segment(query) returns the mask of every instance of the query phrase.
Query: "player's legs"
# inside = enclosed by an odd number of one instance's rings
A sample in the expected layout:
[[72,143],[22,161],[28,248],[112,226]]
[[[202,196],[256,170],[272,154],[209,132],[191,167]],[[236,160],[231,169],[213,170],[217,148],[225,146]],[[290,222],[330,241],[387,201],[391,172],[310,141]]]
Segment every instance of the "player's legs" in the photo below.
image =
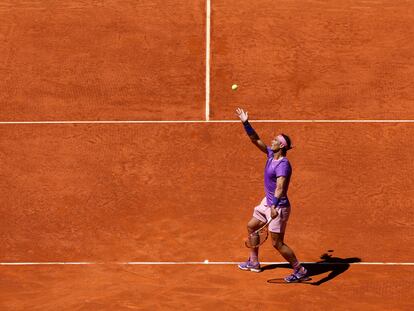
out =
[[291,209],[290,207],[277,207],[278,215],[270,224],[269,229],[271,234],[272,244],[275,249],[290,263],[294,270],[292,274],[285,278],[286,282],[293,282],[302,280],[307,278],[306,276],[307,272],[305,268],[301,266],[294,252],[288,245],[284,243],[284,238],[288,220],[290,215]]
[[[266,223],[254,217],[252,217],[248,223],[247,226],[248,235],[249,235],[250,239],[252,239],[251,244],[254,245],[259,243],[255,239],[259,240],[259,236],[250,236],[253,233],[264,225],[266,224]],[[259,247],[254,247],[256,248],[250,248],[250,254],[249,258],[252,263],[257,263],[259,262],[258,257]]]
[[296,256],[294,252],[288,245],[284,243],[284,232],[280,233],[271,232],[272,244],[275,249],[279,251],[279,252],[283,257],[286,260],[290,263],[294,270],[293,273],[285,278],[286,282],[297,282],[297,281],[309,279],[307,276],[307,270],[301,265]]
[[279,233],[271,232],[272,244],[275,249],[279,251],[279,252],[283,257],[286,260],[293,266],[294,264],[298,262],[296,257],[293,251],[288,245],[284,243],[284,231],[283,233]]
[[[250,252],[248,260],[238,265],[238,268],[242,270],[255,272],[259,272],[262,270],[261,269],[258,257],[259,247],[255,247],[257,248],[250,248]],[[254,217],[252,217],[248,223],[247,226],[247,230],[249,237],[249,238],[253,239],[257,238],[258,239],[260,237],[250,237],[250,234],[254,233],[254,231],[255,231],[264,225],[266,223]],[[254,240],[250,242],[254,244],[256,244]]]
[[[253,213],[252,217],[247,224],[247,231],[249,235],[267,223],[266,212],[268,208],[266,205],[266,198],[264,198],[259,205],[255,207]],[[239,269],[247,271],[260,272],[261,270],[259,261],[258,257],[259,248],[250,248],[249,260],[238,265]],[[254,237],[254,236],[250,239],[257,239],[260,237]],[[256,244],[254,240],[252,240],[253,245]]]
[[288,220],[290,216],[291,208],[289,207],[278,207],[277,210],[278,213],[276,218],[271,222],[269,226],[269,230],[271,234],[272,242],[273,247],[293,266],[297,261],[296,257],[292,249],[288,245],[284,243],[284,235],[287,225]]
[[[252,217],[248,223],[247,226],[247,230],[249,235],[260,228],[261,227],[266,224],[270,216],[270,209],[266,204],[266,198],[263,198],[258,206],[255,207],[253,213]],[[258,253],[259,249],[258,247],[256,248],[251,248],[250,255],[250,259],[253,263],[257,263],[259,262],[258,257]],[[259,243],[255,243],[254,239],[259,239],[259,237],[254,237],[254,236],[250,238],[253,239],[252,244],[253,245],[257,244]]]
[[262,227],[262,226],[266,224],[266,222],[258,219],[256,217],[252,217],[247,224],[247,230],[249,234],[250,234]]

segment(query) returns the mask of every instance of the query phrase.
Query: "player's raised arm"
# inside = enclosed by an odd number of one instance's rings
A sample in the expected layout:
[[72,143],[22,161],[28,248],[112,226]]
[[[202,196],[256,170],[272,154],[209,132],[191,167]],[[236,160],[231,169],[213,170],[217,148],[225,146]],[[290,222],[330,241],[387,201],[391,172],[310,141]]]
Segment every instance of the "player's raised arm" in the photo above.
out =
[[248,115],[247,111],[245,112],[240,108],[236,108],[236,113],[242,122],[247,134],[251,140],[253,144],[254,144],[263,152],[267,154],[267,147],[260,139],[258,135],[252,127],[248,121]]

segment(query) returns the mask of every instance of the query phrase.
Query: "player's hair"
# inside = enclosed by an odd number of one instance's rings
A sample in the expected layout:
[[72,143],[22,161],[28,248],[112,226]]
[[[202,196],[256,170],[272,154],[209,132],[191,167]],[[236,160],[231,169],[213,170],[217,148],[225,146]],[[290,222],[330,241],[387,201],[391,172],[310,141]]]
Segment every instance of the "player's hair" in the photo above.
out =
[[282,148],[283,153],[286,154],[287,150],[290,150],[292,147],[291,141],[290,137],[285,134],[281,133],[283,134],[279,134],[283,136],[286,141],[287,145]]

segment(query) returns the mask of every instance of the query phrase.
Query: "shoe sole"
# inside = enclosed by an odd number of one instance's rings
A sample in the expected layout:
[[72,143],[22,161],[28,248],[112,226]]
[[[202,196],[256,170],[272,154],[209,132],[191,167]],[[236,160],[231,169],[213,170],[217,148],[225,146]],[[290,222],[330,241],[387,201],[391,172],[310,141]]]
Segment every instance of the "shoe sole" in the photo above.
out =
[[286,283],[298,283],[303,281],[307,281],[311,280],[311,278],[307,276],[291,281],[287,281],[289,280],[284,279]]
[[259,269],[255,268],[243,268],[239,266],[237,267],[241,270],[246,271],[257,272],[255,273],[261,272],[261,271],[260,267]]

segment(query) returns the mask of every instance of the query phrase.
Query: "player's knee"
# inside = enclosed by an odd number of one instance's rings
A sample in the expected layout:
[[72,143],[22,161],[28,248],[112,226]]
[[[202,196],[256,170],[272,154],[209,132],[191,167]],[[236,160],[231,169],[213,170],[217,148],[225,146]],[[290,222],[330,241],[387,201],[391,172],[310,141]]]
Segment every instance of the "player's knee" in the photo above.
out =
[[278,240],[272,240],[272,244],[275,249],[280,250],[282,247],[284,243],[282,241]]
[[247,226],[247,230],[249,234],[253,233],[256,229],[252,227],[248,224]]

